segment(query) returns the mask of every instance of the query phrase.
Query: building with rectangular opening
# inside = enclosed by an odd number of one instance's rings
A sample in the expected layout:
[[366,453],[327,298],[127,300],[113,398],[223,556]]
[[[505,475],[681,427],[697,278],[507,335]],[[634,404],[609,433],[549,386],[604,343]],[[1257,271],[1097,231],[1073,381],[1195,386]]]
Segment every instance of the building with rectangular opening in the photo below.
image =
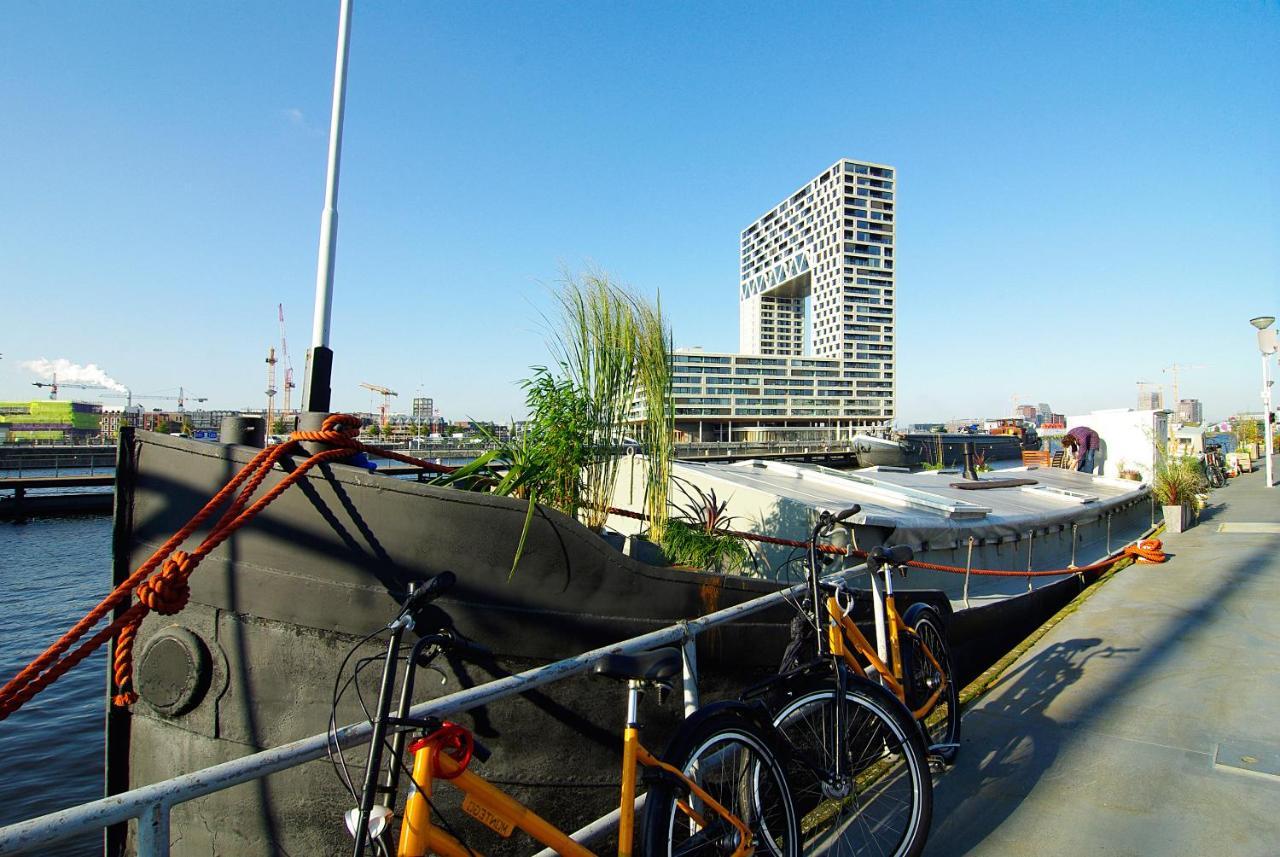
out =
[[676,351],[674,388],[677,430],[689,440],[828,440],[892,423],[895,413],[895,167],[842,158],[745,228],[740,234],[739,354],[685,349]]

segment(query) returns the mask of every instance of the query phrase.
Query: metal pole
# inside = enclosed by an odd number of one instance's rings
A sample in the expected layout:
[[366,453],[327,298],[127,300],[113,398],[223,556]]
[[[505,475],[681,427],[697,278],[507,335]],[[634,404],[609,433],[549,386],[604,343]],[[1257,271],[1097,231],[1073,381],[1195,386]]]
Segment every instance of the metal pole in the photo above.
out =
[[1030,573],[1033,569],[1033,556],[1034,540],[1035,530],[1029,532],[1027,578],[1027,589],[1029,593],[1033,588],[1033,579]]
[[1271,413],[1272,409],[1271,394],[1271,384],[1269,373],[1270,354],[1265,352],[1262,355],[1263,377],[1264,384],[1262,393],[1264,412],[1264,435],[1263,440],[1265,447],[1265,470],[1267,487],[1270,488],[1274,486],[1273,478]]
[[970,607],[969,600],[969,592],[970,574],[972,563],[972,556],[975,538],[971,535],[968,540],[968,547],[963,592],[963,602],[966,608]]
[[330,383],[332,352],[329,347],[332,297],[338,215],[336,211],[347,72],[352,0],[341,0],[337,52],[335,67],[324,209],[322,213],[316,281],[316,292],[310,365],[305,394],[306,409],[312,411],[328,411],[330,406]]
[[170,826],[169,807],[164,803],[159,801],[147,807],[138,818],[138,831],[137,854],[141,857],[167,857],[170,853]]
[[696,649],[696,636],[690,635],[685,641],[682,648],[683,654],[683,696],[684,716],[689,718],[699,707],[699,696]]

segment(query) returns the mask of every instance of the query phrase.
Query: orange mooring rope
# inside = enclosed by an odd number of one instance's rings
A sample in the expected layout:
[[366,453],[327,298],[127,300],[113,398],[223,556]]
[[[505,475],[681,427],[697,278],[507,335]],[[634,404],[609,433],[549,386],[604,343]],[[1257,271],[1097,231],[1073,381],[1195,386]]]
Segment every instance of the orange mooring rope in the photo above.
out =
[[[119,692],[114,698],[115,705],[129,705],[138,699],[132,687],[132,655],[134,642],[142,620],[150,611],[172,616],[184,608],[190,596],[188,580],[200,561],[318,464],[348,458],[362,451],[417,466],[432,472],[452,472],[455,468],[442,466],[396,452],[369,447],[356,439],[361,422],[354,416],[338,414],[327,417],[319,431],[294,431],[287,442],[261,450],[196,514],[68,632],[0,688],[0,720],[4,719],[118,633],[112,673]],[[332,447],[310,455],[270,490],[250,506],[249,501],[280,458],[298,451],[303,441],[327,444]],[[190,553],[177,549],[235,493],[234,499],[198,546]],[[138,601],[112,622],[71,651],[71,647],[110,612],[129,603],[134,592]]]

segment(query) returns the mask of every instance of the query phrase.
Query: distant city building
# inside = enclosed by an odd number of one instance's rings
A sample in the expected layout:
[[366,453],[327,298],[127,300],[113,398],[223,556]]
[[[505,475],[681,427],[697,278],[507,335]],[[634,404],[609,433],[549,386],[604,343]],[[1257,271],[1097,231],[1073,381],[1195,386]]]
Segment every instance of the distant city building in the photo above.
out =
[[[740,354],[684,349],[675,351],[674,405],[678,432],[692,441],[830,440],[869,427],[891,424],[895,411],[894,346],[894,301],[895,169],[885,165],[842,159],[792,194],[740,233]],[[632,418],[643,416],[639,402]]]
[[412,401],[412,417],[415,422],[428,422],[434,419],[435,415],[433,399],[428,397],[415,397]]
[[6,442],[89,442],[97,439],[101,431],[102,404],[96,403],[39,400],[32,402],[0,402],[0,423],[5,426]]
[[1154,391],[1140,391],[1138,397],[1138,410],[1163,410],[1163,402],[1162,391],[1156,390]]
[[1197,399],[1181,399],[1178,403],[1178,418],[1182,423],[1195,424],[1201,424],[1203,421],[1202,403]]
[[1030,405],[1020,405],[1015,410],[1015,415],[1019,416],[1028,422],[1035,423],[1038,413],[1036,406]]

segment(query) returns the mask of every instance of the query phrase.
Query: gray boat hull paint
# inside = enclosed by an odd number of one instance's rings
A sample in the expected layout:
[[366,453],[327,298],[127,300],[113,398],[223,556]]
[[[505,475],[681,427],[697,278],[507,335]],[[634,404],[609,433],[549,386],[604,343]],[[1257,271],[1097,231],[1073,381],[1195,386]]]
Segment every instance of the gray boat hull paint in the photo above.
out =
[[[136,644],[135,676],[143,701],[108,718],[108,782],[112,792],[149,783],[325,730],[335,675],[342,657],[358,638],[386,621],[407,581],[451,569],[460,582],[440,603],[462,631],[496,652],[486,663],[442,663],[440,673],[420,675],[417,697],[427,699],[776,591],[778,583],[648,566],[624,556],[600,537],[554,511],[538,510],[519,569],[507,578],[527,506],[523,502],[385,478],[358,468],[336,465],[317,469],[208,557],[191,578],[192,602],[176,617],[148,616]],[[608,680],[580,678],[460,716],[495,752],[482,772],[567,830],[576,828],[616,803],[623,692]],[[337,853],[351,847],[339,816],[354,803],[328,764],[313,763],[173,809],[174,855]],[[256,451],[131,431],[122,438],[115,541],[115,575],[121,580],[210,498]],[[903,602],[927,601],[948,619],[957,665],[964,678],[975,675],[1008,647],[1081,587],[1074,576],[1051,588],[952,617],[948,600],[938,592],[905,592]],[[733,694],[775,667],[785,645],[791,611],[782,607],[698,640],[703,701]],[[651,698],[645,702],[646,744],[660,751],[679,714],[675,704],[660,709]],[[446,799],[445,816],[482,850],[503,853]],[[183,677],[182,644],[204,649],[204,675]],[[338,712],[339,723],[364,717],[350,692]],[[376,662],[358,682],[371,706],[379,666]],[[381,647],[367,644],[360,654],[376,658]],[[356,778],[364,758],[351,754]],[[506,843],[507,851],[529,850],[523,844]],[[118,831],[111,843],[130,848]],[[285,474],[268,476],[267,489]]]

